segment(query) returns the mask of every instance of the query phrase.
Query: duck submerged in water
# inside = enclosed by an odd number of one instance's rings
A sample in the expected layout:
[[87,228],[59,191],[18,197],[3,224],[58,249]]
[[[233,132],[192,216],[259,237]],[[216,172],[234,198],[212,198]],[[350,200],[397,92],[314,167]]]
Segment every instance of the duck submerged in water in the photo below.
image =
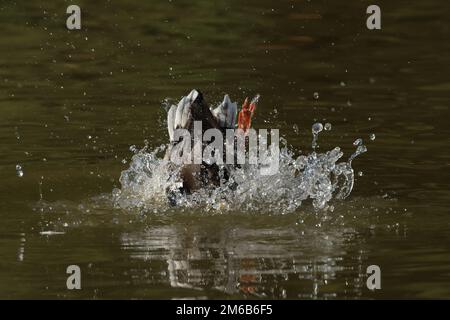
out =
[[[122,171],[120,178],[121,188],[113,192],[115,205],[124,208],[133,208],[150,209],[155,212],[175,206],[186,207],[201,206],[205,205],[207,209],[216,209],[230,211],[249,211],[283,213],[293,212],[310,198],[315,209],[333,209],[329,204],[332,199],[344,199],[350,195],[355,182],[352,164],[355,158],[368,150],[360,138],[355,142],[356,150],[346,161],[340,160],[344,154],[338,146],[329,151],[321,152],[316,151],[318,135],[323,129],[322,123],[314,123],[311,129],[313,135],[312,152],[299,154],[298,150],[287,144],[286,140],[279,137],[279,130],[275,128],[254,130],[250,127],[259,96],[250,102],[246,100],[241,111],[237,113],[237,105],[226,96],[221,104],[215,109],[210,109],[199,91],[193,90],[176,105],[168,109],[167,120],[170,143],[160,147],[149,153],[145,148],[134,154],[128,169]],[[178,161],[180,155],[191,160],[186,162]],[[196,138],[196,130],[200,127],[200,139]],[[159,156],[163,148],[166,153],[163,159]],[[212,162],[207,153],[215,155]],[[267,138],[270,129],[270,146]],[[180,131],[185,131],[186,135],[179,135]],[[220,134],[209,134],[212,130]],[[201,156],[196,156],[198,148]],[[226,139],[222,139],[224,130]],[[200,161],[193,161],[192,157]]]
[[[195,156],[195,149],[200,150],[201,155],[206,145],[202,138],[204,133],[209,129],[218,129],[224,137],[227,129],[236,129],[236,117],[237,119],[237,128],[242,130],[244,134],[250,128],[252,119],[259,98],[259,94],[249,103],[247,98],[244,102],[241,111],[237,114],[237,104],[231,101],[228,95],[225,95],[222,103],[216,109],[210,109],[201,92],[194,89],[187,96],[183,97],[177,105],[172,105],[168,111],[167,118],[167,124],[170,140],[170,145],[166,152],[165,159],[170,160],[177,157],[182,160],[181,163],[173,163],[169,164],[182,166],[179,171],[182,185],[179,191],[186,194],[190,194],[200,189],[220,186],[221,179],[228,179],[228,174],[226,170],[221,170],[216,163],[209,163],[203,159],[191,162]],[[170,203],[172,197],[170,191],[168,191],[168,196]],[[180,138],[180,132],[189,134]],[[202,135],[196,142],[194,138],[197,135]]]

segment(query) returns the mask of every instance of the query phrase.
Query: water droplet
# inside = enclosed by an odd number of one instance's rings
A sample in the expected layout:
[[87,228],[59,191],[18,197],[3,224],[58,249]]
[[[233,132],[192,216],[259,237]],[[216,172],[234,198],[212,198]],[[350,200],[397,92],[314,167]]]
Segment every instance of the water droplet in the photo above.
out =
[[[356,150],[350,157],[348,161],[348,163],[350,163],[351,165],[352,160],[361,154],[367,152],[367,147],[363,145],[362,144],[362,139],[358,139],[355,141],[354,145],[356,146],[357,145],[357,149]],[[359,145],[355,143],[360,142],[357,140],[361,140]]]
[[367,151],[367,147],[363,145],[360,145],[359,147],[358,145],[357,152],[359,154],[363,153]]
[[373,141],[376,139],[376,135],[373,133],[369,135],[370,140]]
[[359,177],[362,177],[363,176],[363,172],[361,171],[359,171],[358,174]]
[[364,141],[360,138],[356,139],[353,143],[354,146],[361,146],[363,142]]
[[134,153],[137,153],[138,152],[138,148],[134,145],[131,145],[129,148],[130,151]]
[[299,129],[297,124],[294,124],[293,127],[294,132],[297,134],[299,134]]
[[317,99],[315,100],[319,99],[319,93],[318,92],[314,92],[313,95],[314,99]]
[[318,147],[317,141],[318,139],[318,135],[323,129],[323,125],[320,123],[315,123],[314,125],[313,123],[312,129],[313,139],[312,144],[312,148],[315,149]]
[[312,132],[316,134],[320,133],[323,129],[323,125],[320,123],[316,123],[314,124],[313,124],[312,128]]
[[16,172],[18,177],[23,177],[24,173],[22,169],[21,165],[17,164],[16,167]]
[[330,131],[332,127],[331,123],[325,123],[324,127],[325,131]]

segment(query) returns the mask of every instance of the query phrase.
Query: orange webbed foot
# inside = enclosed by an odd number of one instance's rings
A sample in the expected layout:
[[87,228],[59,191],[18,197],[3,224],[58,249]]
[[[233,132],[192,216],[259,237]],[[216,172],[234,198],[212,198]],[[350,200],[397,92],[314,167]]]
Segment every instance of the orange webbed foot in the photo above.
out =
[[248,102],[248,98],[246,98],[242,106],[242,110],[239,112],[238,117],[238,128],[243,130],[245,133],[251,126],[251,121],[259,99],[259,95],[256,95],[249,104]]

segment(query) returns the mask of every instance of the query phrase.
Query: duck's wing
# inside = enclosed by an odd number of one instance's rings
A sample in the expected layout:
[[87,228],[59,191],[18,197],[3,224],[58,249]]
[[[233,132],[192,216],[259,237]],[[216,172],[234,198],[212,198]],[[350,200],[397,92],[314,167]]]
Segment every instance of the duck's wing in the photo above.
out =
[[194,121],[201,121],[203,130],[206,130],[210,128],[219,128],[216,117],[212,114],[203,97],[200,91],[194,89],[186,96],[182,98],[176,106],[172,105],[168,112],[167,123],[170,138],[172,142],[174,135],[175,129],[183,129],[192,130]]
[[174,139],[175,123],[176,114],[177,110],[177,106],[176,105],[172,105],[169,110],[167,116],[167,125],[169,136],[171,143]]
[[225,95],[222,103],[216,108],[211,112],[216,119],[220,127],[225,129],[228,128],[235,128],[237,108],[237,104],[231,101],[228,95]]
[[191,117],[191,107],[190,102],[187,97],[183,97],[178,104],[176,109],[174,127],[176,129],[184,128],[188,128],[189,124],[189,121]]
[[174,137],[174,131],[177,129],[189,129],[192,122],[192,113],[191,111],[193,102],[198,97],[198,91],[192,90],[188,96],[184,96],[179,102],[176,106],[172,105],[168,112],[168,117],[167,122],[170,139],[172,141]]
[[176,129],[189,129],[190,125],[192,121],[192,113],[191,115],[192,104],[198,96],[198,91],[192,90],[188,96],[183,97],[176,106],[172,105],[168,112],[167,119],[167,124],[170,140],[173,141],[174,137],[174,133]]

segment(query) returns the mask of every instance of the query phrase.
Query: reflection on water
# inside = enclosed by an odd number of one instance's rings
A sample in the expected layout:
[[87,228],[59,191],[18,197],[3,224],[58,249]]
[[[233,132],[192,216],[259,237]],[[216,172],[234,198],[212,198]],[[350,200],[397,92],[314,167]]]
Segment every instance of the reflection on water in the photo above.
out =
[[[138,233],[126,233],[121,236],[122,248],[129,252],[130,258],[148,261],[163,261],[166,265],[165,270],[145,270],[152,275],[151,282],[169,283],[171,287],[180,288],[217,290],[228,294],[252,297],[281,298],[327,298],[340,296],[329,284],[345,287],[343,296],[359,296],[365,288],[365,259],[361,251],[355,256],[348,255],[346,242],[352,242],[353,233],[303,232],[293,229],[281,230],[265,229],[235,228],[212,235],[196,228],[179,228],[166,226],[159,228],[154,228]],[[133,270],[136,276],[142,275],[144,279],[149,276],[141,270]],[[339,283],[336,278],[345,278],[345,284]],[[347,260],[355,259],[356,263]]]
[[[195,213],[167,212],[157,216],[151,213],[142,215],[135,212],[111,212],[110,195],[99,198],[91,199],[82,205],[69,202],[40,203],[34,210],[41,217],[34,225],[38,227],[29,234],[7,235],[3,240],[8,248],[16,248],[16,258],[14,274],[34,274],[33,280],[24,287],[16,287],[12,296],[29,296],[27,289],[42,290],[41,297],[55,297],[116,298],[126,296],[132,298],[157,298],[161,294],[171,297],[212,298],[236,297],[241,298],[346,298],[371,297],[374,293],[366,288],[366,269],[373,261],[367,241],[380,231],[405,237],[402,226],[381,224],[378,217],[373,217],[374,207],[360,200],[337,204],[334,212],[315,211],[310,203],[303,211],[282,216],[276,215],[241,213],[231,213],[199,216]],[[76,263],[80,266],[83,273],[83,291],[78,293],[65,290],[65,266]],[[395,202],[385,200],[384,209],[379,199],[369,199],[380,209],[390,212]],[[41,256],[44,251],[46,260],[42,261]],[[7,285],[11,280],[3,279]],[[378,226],[372,223],[378,220]]]

